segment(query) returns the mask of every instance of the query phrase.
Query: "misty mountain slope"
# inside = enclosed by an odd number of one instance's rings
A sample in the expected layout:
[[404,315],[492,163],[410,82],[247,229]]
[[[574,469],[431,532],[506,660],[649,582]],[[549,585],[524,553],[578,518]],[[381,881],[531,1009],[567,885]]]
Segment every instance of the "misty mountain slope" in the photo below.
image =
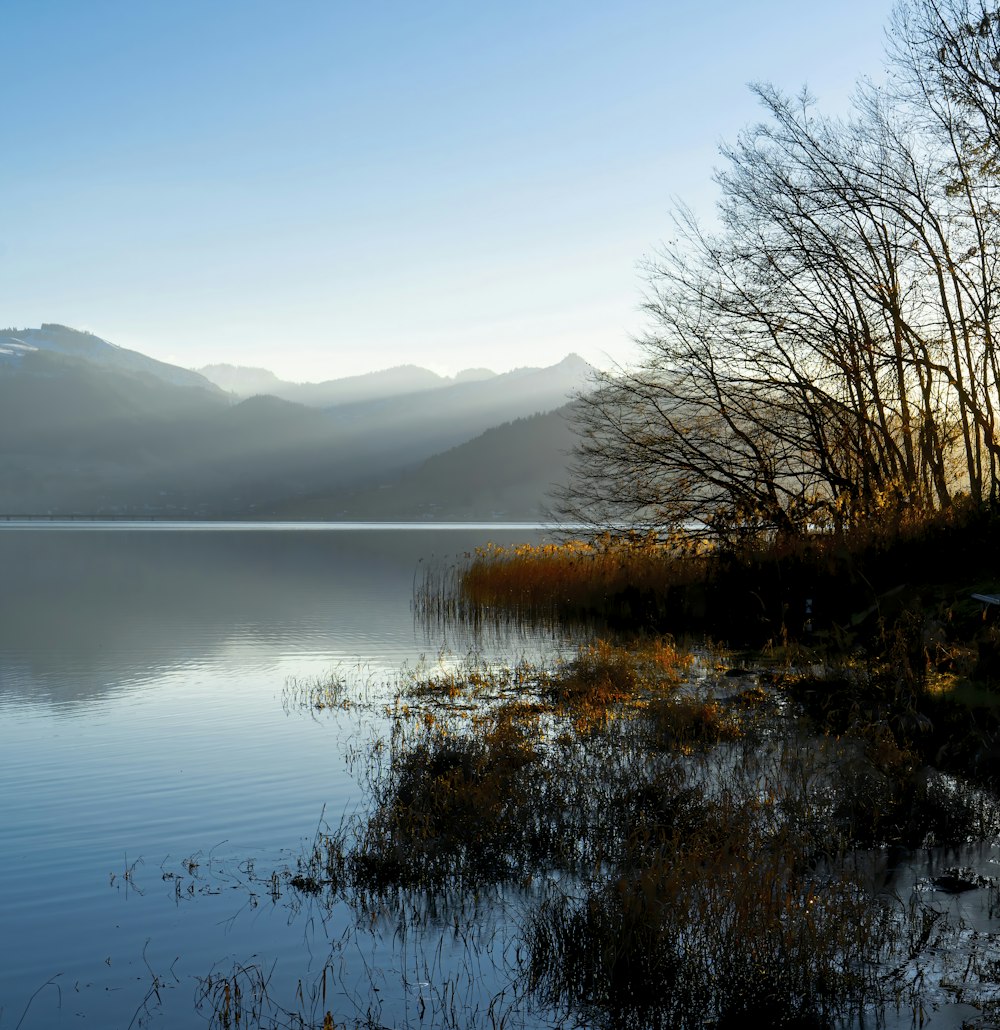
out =
[[276,509],[275,514],[282,517],[315,518],[483,520],[493,518],[536,519],[544,517],[550,492],[565,480],[568,454],[576,439],[567,417],[570,404],[556,411],[515,420],[492,428],[472,440],[427,459],[420,467],[366,490],[342,491],[326,497],[316,497]]
[[40,351],[85,361],[92,365],[120,372],[145,374],[176,386],[196,387],[212,392],[218,392],[218,387],[199,373],[157,360],[135,351],[120,347],[92,334],[53,323],[43,323],[40,329],[0,330],[0,364],[16,362],[25,351]]
[[229,398],[213,387],[172,385],[164,379],[144,372],[122,371],[54,351],[34,350],[21,353],[15,361],[0,361],[0,511],[33,512],[77,502],[85,508],[95,506],[113,485],[128,482],[139,469],[146,475],[168,458],[173,448],[169,441],[179,427],[229,408]]
[[[182,516],[238,516],[295,505],[299,499],[359,493],[396,480],[439,452],[468,441],[497,424],[560,406],[588,369],[578,358],[553,367],[481,378],[473,371],[461,381],[430,390],[327,408],[308,406],[264,394],[239,401],[199,376],[173,375],[169,367],[123,351],[89,334],[48,326],[43,331],[23,331],[0,340],[0,513],[140,513]],[[515,504],[516,483],[509,481],[504,493],[490,495],[493,508]],[[475,460],[483,466],[503,467],[502,458],[483,453]],[[480,504],[486,486],[474,489],[463,503]],[[472,483],[476,470],[443,472]],[[374,375],[369,382],[402,382],[395,369],[386,380]],[[516,499],[517,506],[528,506],[533,486]],[[513,478],[533,482],[538,477],[526,470]],[[44,336],[60,346],[33,347]],[[434,486],[421,502],[430,506]]]
[[438,375],[420,366],[404,365],[369,373],[313,383],[295,383],[282,380],[266,369],[224,364],[204,366],[198,371],[221,388],[244,398],[259,394],[266,394],[312,407],[332,407],[340,405],[361,403],[443,388],[454,383],[480,381],[497,375],[487,369],[466,369],[452,379]]
[[5,450],[15,445],[42,452],[54,448],[81,451],[111,449],[127,455],[141,445],[147,427],[225,410],[231,402],[212,386],[173,385],[157,375],[96,366],[92,361],[41,350],[25,352],[17,362],[0,362],[0,432]]
[[210,365],[194,370],[223,390],[243,398],[264,394],[280,397],[282,388],[297,385],[282,380],[272,372],[266,369],[248,366],[237,366],[223,363]]
[[[471,369],[469,375],[435,388],[323,408],[323,414],[330,419],[333,437],[328,458],[341,480],[340,486],[354,489],[400,475],[436,454],[469,441],[494,426],[561,408],[574,393],[587,388],[593,369],[582,359],[572,354],[556,365],[546,368],[525,368],[504,374],[485,376]],[[332,383],[364,380],[366,387],[407,382],[410,366]]]
[[399,467],[425,460],[429,456],[465,442],[497,425],[563,407],[575,394],[588,388],[593,370],[589,364],[576,355],[570,355],[561,362],[547,368],[519,369],[484,380],[455,383],[432,393],[419,393],[332,409],[330,413],[338,423],[355,434],[371,452],[383,452],[394,448]]
[[427,369],[412,365],[405,365],[375,372],[316,383],[297,384],[294,391],[285,395],[299,403],[320,407],[331,407],[406,394],[439,390],[451,381]]
[[178,437],[169,461],[156,470],[161,489],[186,504],[202,503],[220,511],[237,511],[241,507],[316,489],[318,484],[328,485],[352,474],[349,442],[338,437],[338,429],[323,412],[268,396],[250,398],[220,412],[205,415],[178,430]]
[[479,381],[493,378],[498,374],[487,368],[468,368],[457,373],[453,378],[453,382],[458,383]]
[[447,500],[452,508],[504,510],[512,508],[522,512],[540,513],[538,501],[565,478],[567,457],[576,438],[567,417],[568,405],[553,412],[521,418],[490,429],[475,439],[429,459],[417,470],[400,481],[398,490],[410,494],[422,506],[429,510]]
[[238,404],[216,388],[178,386],[146,373],[126,372],[58,352],[28,351],[15,362],[0,362],[0,500],[7,511],[15,510],[143,508],[151,503],[208,506],[214,510],[254,492],[272,498],[293,489],[315,489],[318,469],[325,467],[337,429],[324,413],[271,398],[257,398]]

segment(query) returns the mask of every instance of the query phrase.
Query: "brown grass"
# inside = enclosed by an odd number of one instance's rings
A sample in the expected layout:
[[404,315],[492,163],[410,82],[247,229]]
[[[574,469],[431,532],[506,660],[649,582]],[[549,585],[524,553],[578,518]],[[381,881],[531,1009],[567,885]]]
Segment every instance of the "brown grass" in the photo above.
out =
[[624,708],[647,704],[652,699],[674,691],[692,662],[690,656],[679,651],[670,640],[659,638],[625,647],[602,640],[580,647],[576,657],[545,679],[542,695],[552,704],[554,712],[572,720],[578,732],[585,732],[601,726]]
[[922,682],[906,664],[907,640],[901,639],[892,667],[862,668],[840,683],[789,676],[783,686],[814,715],[793,717],[768,688],[749,687],[721,700],[684,681],[691,660],[665,637],[624,644],[598,640],[554,668],[470,667],[406,679],[392,707],[393,737],[368,755],[372,808],[361,818],[320,840],[292,885],[314,905],[329,895],[358,906],[366,919],[408,904],[455,929],[480,904],[525,904],[516,950],[519,988],[573,1025],[722,1028],[759,1025],[816,1030],[879,1015],[885,1006],[918,997],[924,952],[943,947],[945,928],[918,899],[908,907],[881,889],[887,866],[872,853],[890,844],[907,847],[991,837],[1000,823],[998,807],[954,780],[929,773],[912,740],[913,706]]
[[592,541],[570,541],[558,544],[524,545],[508,548],[491,544],[477,550],[459,574],[458,590],[462,603],[484,609],[494,608],[540,610],[554,605],[561,611],[602,611],[608,599],[629,592],[660,592],[668,585],[687,585],[701,580],[705,574],[705,562],[698,545],[684,546],[676,542],[663,543],[651,537],[612,537],[607,535]]
[[370,888],[412,883],[427,884],[471,880],[484,884],[504,880],[521,862],[521,855],[532,852],[532,828],[519,816],[538,784],[537,717],[527,706],[514,704],[474,720],[473,733],[450,733],[446,723],[423,717],[409,736],[398,737],[387,774],[376,783],[377,806],[351,859],[356,878]]
[[[428,618],[456,619],[473,626],[522,620],[581,625],[600,631],[700,632],[724,635],[729,642],[760,646],[770,641],[815,640],[812,634],[855,625],[864,612],[877,612],[885,596],[914,578],[915,570],[924,586],[979,581],[984,575],[984,555],[992,555],[998,520],[992,513],[958,503],[943,513],[918,512],[902,507],[879,513],[866,521],[797,534],[751,533],[720,541],[630,535],[508,548],[489,545],[469,555],[459,567],[429,571],[416,597],[418,610]],[[921,605],[910,590],[891,602],[896,609]]]

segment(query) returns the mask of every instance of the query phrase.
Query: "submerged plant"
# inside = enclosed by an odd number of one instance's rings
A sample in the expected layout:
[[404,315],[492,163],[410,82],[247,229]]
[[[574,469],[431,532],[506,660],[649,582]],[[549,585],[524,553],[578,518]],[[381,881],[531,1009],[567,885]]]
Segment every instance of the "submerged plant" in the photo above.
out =
[[525,804],[537,788],[539,758],[536,749],[536,718],[520,706],[507,706],[480,721],[476,734],[452,734],[434,722],[420,722],[416,738],[401,739],[385,777],[377,783],[376,807],[351,858],[356,877],[372,885],[410,883],[437,884],[448,878],[500,881],[506,878],[522,863],[522,854],[532,849],[532,826],[522,817]]
[[531,984],[551,1003],[590,1013],[606,1013],[612,1026],[688,1027],[765,1025],[779,1027],[822,1027],[885,999],[877,971],[893,952],[894,916],[848,882],[809,887],[779,864],[747,867],[732,861],[706,863],[706,856],[682,851],[574,897],[562,896],[549,901],[533,918],[529,931]]

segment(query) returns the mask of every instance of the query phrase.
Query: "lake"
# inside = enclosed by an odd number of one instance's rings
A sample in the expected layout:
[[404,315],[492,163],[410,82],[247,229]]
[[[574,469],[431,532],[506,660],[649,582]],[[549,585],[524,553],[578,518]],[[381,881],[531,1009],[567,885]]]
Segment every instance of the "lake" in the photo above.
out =
[[[413,587],[426,563],[447,561],[489,541],[513,543],[544,538],[539,527],[336,527],[311,525],[62,523],[0,524],[0,804],[3,961],[0,965],[0,1027],[203,1025],[211,1010],[195,1013],[199,979],[242,963],[273,971],[275,991],[310,977],[347,925],[318,925],[260,886],[273,869],[286,868],[324,819],[335,824],[362,796],[351,758],[378,727],[376,718],[351,712],[314,716],[289,700],[288,685],[335,673],[376,690],[422,656],[447,662],[478,644],[459,633],[423,626],[412,611]],[[391,933],[341,965],[334,1011],[342,1018],[364,1014],[372,981],[383,983],[388,1023],[404,1017],[420,1000],[400,984],[400,957]],[[540,634],[477,643],[498,656],[549,654],[559,643]]]
[[[370,526],[41,522],[20,525],[0,521],[0,879],[6,891],[0,910],[0,1030],[95,1026],[103,1028],[221,1026],[226,981],[243,989],[241,1023],[231,998],[230,1026],[319,1027],[329,1009],[340,1027],[546,1027],[579,1025],[579,1013],[546,1011],[522,991],[524,921],[536,883],[481,899],[428,896],[399,906],[370,899],[315,897],[291,888],[288,878],[322,826],[335,828],[363,805],[371,744],[392,731],[379,704],[406,668],[455,666],[471,651],[490,661],[551,657],[574,649],[565,636],[501,628],[480,640],[453,626],[430,625],[416,616],[411,599],[425,568],[440,569],[488,541],[510,544],[545,539],[539,526]],[[927,1028],[955,1030],[979,1012],[952,983],[991,950],[996,930],[995,890],[943,897],[928,887],[944,867],[967,864],[995,877],[1000,850],[988,844],[953,852],[918,850],[892,874],[891,891],[944,914],[953,930],[947,949],[931,949],[919,968]],[[301,702],[303,688],[334,675],[371,704],[317,712]],[[913,1014],[905,1004],[882,1024],[895,1030],[911,1026]]]

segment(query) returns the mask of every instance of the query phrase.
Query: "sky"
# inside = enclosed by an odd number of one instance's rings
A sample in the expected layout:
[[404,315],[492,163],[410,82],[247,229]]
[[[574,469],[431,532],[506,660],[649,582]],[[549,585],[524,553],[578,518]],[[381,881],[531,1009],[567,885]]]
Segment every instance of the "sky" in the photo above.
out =
[[671,232],[671,213],[681,201],[711,219],[719,145],[759,118],[747,83],[766,80],[792,94],[807,86],[826,113],[843,113],[859,75],[880,76],[891,0],[704,2],[637,0],[455,0],[0,0],[0,37],[5,42],[0,105],[4,158],[0,165],[0,326],[30,327],[57,321],[187,368],[220,362],[265,367],[290,380],[315,381],[413,362],[447,375],[469,367],[507,368],[553,364],[572,351],[601,367],[636,361],[644,323],[642,263]]

